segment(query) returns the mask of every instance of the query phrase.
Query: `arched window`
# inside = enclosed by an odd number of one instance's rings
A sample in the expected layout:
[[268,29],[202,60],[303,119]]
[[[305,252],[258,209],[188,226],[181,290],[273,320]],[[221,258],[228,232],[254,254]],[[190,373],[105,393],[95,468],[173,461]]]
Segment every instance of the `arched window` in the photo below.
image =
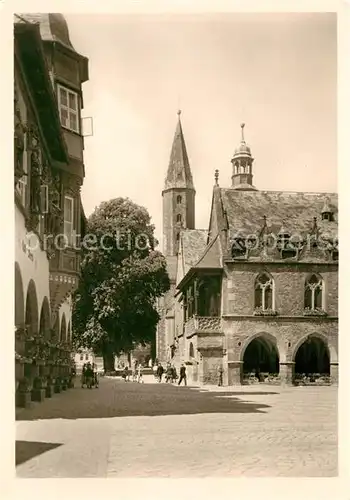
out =
[[182,200],[182,196],[180,195],[178,195],[177,198],[177,204],[181,204]]
[[177,222],[181,222],[182,221],[182,217],[181,214],[177,214],[177,220],[176,218]]
[[304,305],[305,309],[315,310],[319,310],[323,309],[323,299],[322,295],[323,291],[323,281],[321,277],[316,275],[312,275],[312,276],[308,278],[305,284]]
[[189,356],[190,358],[194,358],[195,357],[194,354],[194,349],[192,341],[189,346]]
[[176,239],[178,242],[180,238],[180,234],[178,232],[176,235]]
[[255,308],[263,310],[273,310],[274,306],[273,287],[274,287],[273,280],[269,275],[264,273],[258,276],[255,282]]

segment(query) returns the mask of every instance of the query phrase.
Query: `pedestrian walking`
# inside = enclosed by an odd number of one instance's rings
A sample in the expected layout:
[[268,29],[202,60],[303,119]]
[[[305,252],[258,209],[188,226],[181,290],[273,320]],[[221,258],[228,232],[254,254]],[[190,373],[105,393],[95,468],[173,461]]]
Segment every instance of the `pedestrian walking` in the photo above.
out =
[[170,382],[172,383],[173,381],[173,372],[172,367],[170,363],[168,363],[166,371],[166,381],[167,383]]
[[220,365],[218,369],[218,386],[223,386],[223,367]]
[[138,365],[137,375],[137,379],[138,383],[143,383],[143,368],[140,362]]
[[164,369],[160,362],[157,369],[157,374],[159,384],[160,383],[162,382],[162,378],[164,371]]
[[178,378],[178,377],[175,365],[172,365],[172,378],[175,383],[176,381]]
[[87,388],[91,389],[92,388],[93,380],[93,375],[94,375],[92,367],[90,362],[89,362],[86,367],[85,373],[86,381]]
[[180,376],[178,384],[179,386],[181,383],[183,379],[184,381],[184,385],[187,386],[187,381],[186,368],[184,364],[182,364],[180,368]]
[[129,381],[129,370],[127,365],[126,365],[123,371],[123,372],[122,376],[125,382]]

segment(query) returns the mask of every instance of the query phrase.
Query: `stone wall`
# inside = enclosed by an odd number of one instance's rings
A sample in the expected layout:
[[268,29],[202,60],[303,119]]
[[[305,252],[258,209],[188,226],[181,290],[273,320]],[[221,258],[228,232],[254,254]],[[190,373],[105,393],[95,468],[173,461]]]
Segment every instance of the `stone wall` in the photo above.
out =
[[255,280],[260,272],[267,271],[274,278],[275,296],[275,309],[279,315],[290,316],[303,315],[304,309],[304,288],[305,280],[310,274],[317,273],[323,277],[325,286],[324,295],[325,309],[328,315],[337,317],[338,311],[338,268],[337,264],[300,265],[296,264],[273,264],[259,265],[248,263],[241,263],[227,264],[227,286],[223,288],[223,314],[250,315],[254,312],[254,290]]
[[206,349],[201,351],[201,361],[199,367],[199,380],[201,384],[217,385],[219,377],[219,367],[222,366],[223,359],[222,356],[222,350],[218,349]]

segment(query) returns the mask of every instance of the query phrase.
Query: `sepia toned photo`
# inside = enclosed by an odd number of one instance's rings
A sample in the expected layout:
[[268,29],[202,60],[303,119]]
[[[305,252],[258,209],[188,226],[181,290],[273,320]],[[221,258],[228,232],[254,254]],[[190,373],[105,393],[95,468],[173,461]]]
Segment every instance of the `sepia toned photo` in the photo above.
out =
[[338,288],[337,13],[314,13],[92,14],[16,13],[13,18],[14,102],[15,293],[15,378],[16,474],[17,478],[139,478],[336,477],[338,473]]

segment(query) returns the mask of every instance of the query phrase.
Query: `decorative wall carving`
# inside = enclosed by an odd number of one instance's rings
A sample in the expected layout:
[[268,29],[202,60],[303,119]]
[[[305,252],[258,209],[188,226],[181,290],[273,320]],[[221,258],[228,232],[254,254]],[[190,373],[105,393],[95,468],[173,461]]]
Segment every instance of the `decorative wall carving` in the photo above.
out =
[[14,155],[15,171],[14,173],[15,177],[14,182],[16,187],[19,180],[25,173],[23,166],[23,160],[24,148],[25,144],[24,141],[26,130],[26,126],[23,124],[18,101],[18,96],[16,87],[15,85],[14,92]]

